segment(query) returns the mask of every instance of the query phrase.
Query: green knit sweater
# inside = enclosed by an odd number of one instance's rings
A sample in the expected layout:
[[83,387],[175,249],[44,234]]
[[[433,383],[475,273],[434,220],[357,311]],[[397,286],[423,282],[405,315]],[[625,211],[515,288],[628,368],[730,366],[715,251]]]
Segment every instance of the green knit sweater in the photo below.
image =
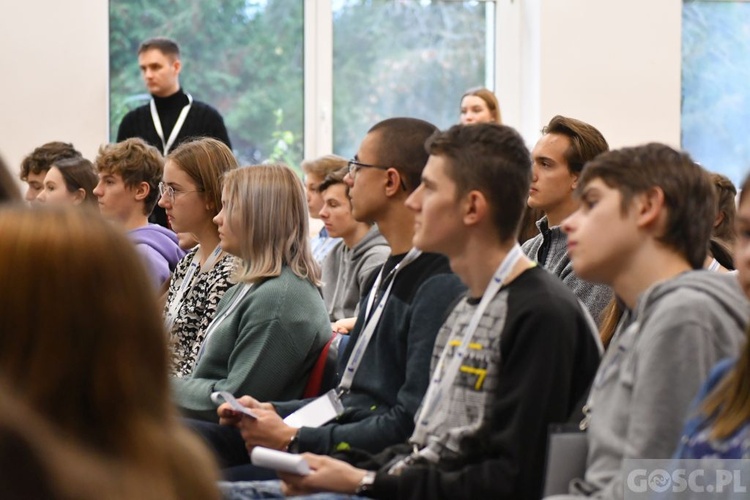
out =
[[[210,393],[223,389],[237,396],[250,395],[261,401],[294,399],[302,396],[310,371],[322,348],[331,336],[331,328],[325,306],[319,292],[309,281],[301,279],[285,266],[280,276],[265,281],[252,287],[235,308],[206,339],[203,351],[190,377],[172,379],[175,402],[185,416],[217,422],[216,406],[210,399]],[[245,285],[239,284],[228,290],[218,305],[215,317],[220,318],[235,296]]]

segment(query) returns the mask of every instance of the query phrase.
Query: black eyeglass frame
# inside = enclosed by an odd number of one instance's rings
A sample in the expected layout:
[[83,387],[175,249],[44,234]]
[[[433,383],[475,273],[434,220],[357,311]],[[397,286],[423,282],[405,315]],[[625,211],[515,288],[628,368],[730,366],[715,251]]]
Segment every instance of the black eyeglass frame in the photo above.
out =
[[[355,158],[348,161],[347,168],[348,175],[352,178],[352,181],[356,176],[358,171],[362,168],[374,168],[380,170],[386,171],[392,168],[399,170],[395,167],[391,167],[364,163]],[[400,177],[400,183],[401,187],[404,191],[408,191],[407,190],[404,180]],[[401,176],[401,172],[399,171],[400,176]]]

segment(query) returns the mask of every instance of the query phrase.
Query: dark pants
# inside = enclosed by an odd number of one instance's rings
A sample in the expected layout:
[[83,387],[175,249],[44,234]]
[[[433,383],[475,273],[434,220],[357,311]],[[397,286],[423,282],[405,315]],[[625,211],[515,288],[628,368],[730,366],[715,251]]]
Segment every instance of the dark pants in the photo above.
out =
[[274,470],[254,466],[250,463],[250,459],[240,432],[236,427],[224,426],[211,422],[189,419],[183,420],[187,426],[200,436],[213,452],[221,468],[224,479],[228,481],[244,481],[274,479],[278,477]]

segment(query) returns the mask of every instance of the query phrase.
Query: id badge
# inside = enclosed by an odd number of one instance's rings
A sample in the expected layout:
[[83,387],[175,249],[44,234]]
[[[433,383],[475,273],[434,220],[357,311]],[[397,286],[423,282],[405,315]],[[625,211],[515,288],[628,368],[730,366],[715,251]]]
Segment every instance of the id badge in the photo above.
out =
[[344,408],[334,388],[288,416],[283,420],[286,425],[297,428],[304,427],[319,427],[334,419],[343,413]]

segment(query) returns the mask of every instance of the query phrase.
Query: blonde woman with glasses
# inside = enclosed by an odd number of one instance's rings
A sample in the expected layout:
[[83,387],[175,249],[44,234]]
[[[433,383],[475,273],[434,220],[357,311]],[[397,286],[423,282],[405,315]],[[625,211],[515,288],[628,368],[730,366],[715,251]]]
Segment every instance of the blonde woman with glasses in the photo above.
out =
[[171,340],[172,375],[179,378],[187,376],[192,372],[209,324],[214,317],[219,301],[230,287],[230,276],[236,264],[236,260],[220,246],[218,229],[213,220],[221,208],[221,193],[222,177],[238,166],[231,150],[220,141],[209,138],[202,138],[191,142],[184,143],[167,156],[164,170],[163,181],[159,184],[160,198],[158,202],[165,210],[172,229],[179,233],[190,233],[198,243],[177,265],[170,281],[164,313],[166,326]]
[[261,401],[283,401],[302,397],[310,371],[323,347],[331,336],[331,328],[325,306],[319,292],[320,270],[311,253],[308,238],[308,215],[303,185],[294,172],[284,165],[259,165],[231,171],[225,177],[222,198],[223,208],[215,218],[223,250],[242,259],[235,277],[238,284],[228,291],[220,303],[199,353],[197,363],[191,376],[173,381],[177,403],[185,415],[202,420],[217,421],[216,405],[210,400],[213,391],[228,391],[236,396],[251,395]]

